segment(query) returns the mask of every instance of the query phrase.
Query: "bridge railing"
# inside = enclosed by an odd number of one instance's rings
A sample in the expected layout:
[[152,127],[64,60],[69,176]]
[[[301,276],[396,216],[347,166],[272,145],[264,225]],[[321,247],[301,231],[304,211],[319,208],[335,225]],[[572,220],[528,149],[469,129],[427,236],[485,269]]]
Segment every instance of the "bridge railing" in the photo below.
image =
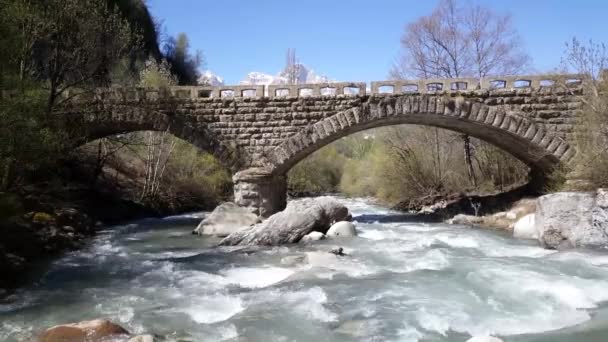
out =
[[[91,98],[133,101],[158,99],[168,94],[177,99],[226,98],[268,97],[272,98],[318,96],[353,96],[419,93],[456,92],[472,91],[482,89],[486,90],[536,89],[568,86],[580,86],[589,79],[589,75],[579,74],[550,74],[546,75],[500,76],[479,79],[475,78],[466,78],[376,81],[371,83],[369,89],[365,82],[344,82],[286,85],[267,85],[201,86],[174,86],[167,89],[134,87],[128,88],[112,87],[85,92],[73,89],[62,95],[75,97],[85,100]],[[8,92],[2,90],[2,97],[11,96]]]

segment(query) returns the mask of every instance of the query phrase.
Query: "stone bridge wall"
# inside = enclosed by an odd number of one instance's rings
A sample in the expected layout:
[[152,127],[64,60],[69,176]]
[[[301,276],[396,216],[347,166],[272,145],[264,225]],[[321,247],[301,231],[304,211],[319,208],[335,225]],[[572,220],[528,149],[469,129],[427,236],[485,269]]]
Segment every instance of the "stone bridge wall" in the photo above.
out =
[[[284,202],[284,174],[298,161],[331,141],[363,129],[405,123],[437,126],[469,134],[501,147],[533,167],[546,171],[560,161],[567,161],[575,152],[566,141],[582,105],[580,98],[585,78],[579,75],[533,76],[501,77],[481,80],[465,79],[372,82],[369,91],[365,83],[338,83],[303,85],[196,87],[172,87],[167,94],[158,89],[102,89],[93,94],[76,94],[77,100],[66,106],[63,117],[86,127],[86,135],[89,140],[112,134],[141,130],[168,130],[175,135],[218,156],[222,160],[239,159],[231,164],[235,170],[250,170],[235,175],[236,195],[241,204],[258,208],[265,205],[264,214],[278,210]],[[79,108],[83,101],[92,104],[86,111]]]

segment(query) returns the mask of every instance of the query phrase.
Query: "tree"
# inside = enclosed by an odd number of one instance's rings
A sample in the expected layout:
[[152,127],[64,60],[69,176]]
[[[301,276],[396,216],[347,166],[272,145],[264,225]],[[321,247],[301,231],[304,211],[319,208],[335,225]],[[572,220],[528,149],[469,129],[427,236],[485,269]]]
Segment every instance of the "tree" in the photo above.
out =
[[0,135],[0,181],[2,188],[7,189],[29,173],[34,175],[36,168],[49,167],[50,160],[56,162],[65,146],[69,145],[69,135],[55,127],[52,115],[57,104],[68,89],[75,87],[82,89],[108,83],[110,71],[115,63],[137,48],[137,34],[111,3],[105,0],[0,0],[0,41],[0,86],[2,93],[0,111],[1,130]]
[[[584,92],[577,95],[583,104],[582,113],[577,119],[572,138],[573,142],[577,149],[577,154],[572,164],[573,174],[569,177],[584,179],[589,187],[594,188],[608,186],[608,74],[608,46],[603,43],[598,43],[591,41],[584,43],[574,37],[571,42],[566,44],[566,50],[562,59],[561,68],[566,72],[571,71],[587,75],[588,78],[584,84]],[[567,84],[563,84],[567,89],[571,89]]]
[[[455,0],[442,0],[431,14],[420,18],[407,26],[401,39],[402,53],[400,58],[391,70],[391,76],[396,79],[419,78],[435,78],[484,77],[501,74],[516,74],[526,69],[530,59],[524,51],[520,40],[509,15],[498,13],[480,5],[462,6]],[[477,184],[473,163],[471,141],[468,135],[462,135],[465,162],[470,183]]]
[[164,47],[164,55],[171,67],[171,73],[176,76],[179,85],[196,85],[199,77],[199,69],[203,64],[203,57],[201,51],[196,51],[193,55],[190,51],[190,46],[189,39],[185,33],[179,33],[176,38],[170,37]]
[[297,58],[295,49],[289,48],[286,55],[286,64],[284,69],[281,74],[287,79],[287,84],[298,84],[300,79],[300,75],[302,70],[302,66]]

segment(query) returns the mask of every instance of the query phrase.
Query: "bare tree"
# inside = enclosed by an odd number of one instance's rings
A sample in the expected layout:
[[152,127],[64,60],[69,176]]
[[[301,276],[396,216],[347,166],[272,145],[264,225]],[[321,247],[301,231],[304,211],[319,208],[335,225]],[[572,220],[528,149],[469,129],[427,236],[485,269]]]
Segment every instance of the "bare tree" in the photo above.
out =
[[287,79],[288,84],[295,84],[299,83],[299,81],[301,70],[301,65],[298,60],[296,54],[296,50],[290,47],[287,52],[286,59],[286,65],[284,70],[282,73]]
[[[572,173],[570,177],[584,179],[586,184],[580,190],[587,190],[595,188],[608,186],[608,73],[608,48],[607,44],[590,41],[584,43],[574,37],[571,42],[567,43],[561,66],[562,70],[568,72],[572,71],[587,75],[588,78],[584,84],[584,92],[574,94],[583,102],[582,113],[578,118],[571,137],[577,149],[576,158],[570,165]],[[563,79],[563,85],[568,89],[577,89],[568,87],[567,80]]]
[[[476,77],[482,78],[490,75],[519,73],[527,68],[530,58],[523,50],[517,31],[513,28],[511,16],[504,14],[500,14],[480,5],[468,6],[459,6],[458,0],[442,0],[431,14],[420,18],[407,26],[401,40],[402,54],[391,70],[391,77],[398,79],[417,78],[443,78]],[[462,135],[465,162],[470,182],[477,184],[472,162],[472,145],[468,135]]]
[[160,193],[161,181],[162,181],[167,164],[176,145],[177,140],[171,137],[166,130],[159,134],[155,132],[147,132],[147,153],[145,163],[145,179],[141,194],[140,199],[148,199],[155,200]]

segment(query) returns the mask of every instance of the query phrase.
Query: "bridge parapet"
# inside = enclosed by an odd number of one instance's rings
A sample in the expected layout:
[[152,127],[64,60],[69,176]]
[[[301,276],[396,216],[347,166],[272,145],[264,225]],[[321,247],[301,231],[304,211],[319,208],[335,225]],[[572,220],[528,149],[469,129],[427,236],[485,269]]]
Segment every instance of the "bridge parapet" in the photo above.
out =
[[90,92],[74,89],[63,95],[88,100],[92,98],[105,100],[134,101],[160,99],[163,95],[170,94],[173,99],[195,100],[200,99],[235,98],[282,98],[330,96],[354,96],[400,94],[427,94],[463,92],[471,92],[477,90],[506,90],[529,89],[533,90],[569,87],[579,87],[589,80],[589,76],[582,74],[549,74],[545,75],[501,76],[481,78],[461,78],[439,79],[372,81],[369,88],[365,82],[339,82],[289,85],[245,85],[223,86],[173,86],[168,89],[135,87],[127,88],[115,87],[100,89]]

